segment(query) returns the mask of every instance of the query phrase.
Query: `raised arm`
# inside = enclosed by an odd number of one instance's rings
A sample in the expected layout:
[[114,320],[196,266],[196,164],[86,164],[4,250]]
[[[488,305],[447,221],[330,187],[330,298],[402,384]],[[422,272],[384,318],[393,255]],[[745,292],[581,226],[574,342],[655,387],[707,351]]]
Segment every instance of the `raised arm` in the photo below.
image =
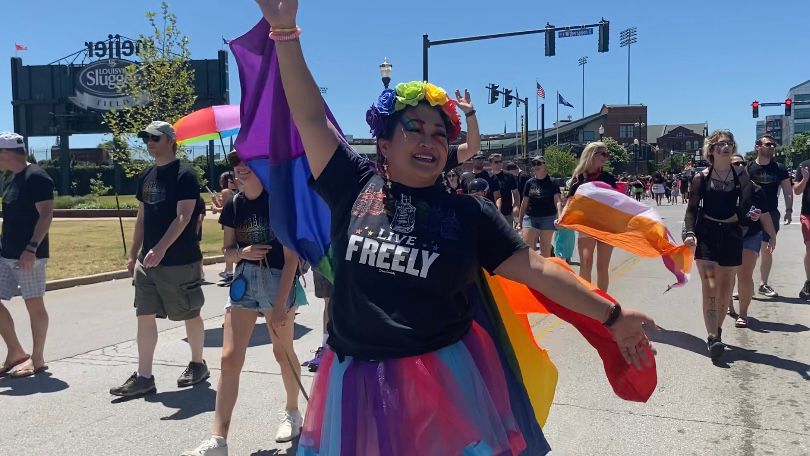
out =
[[[284,91],[287,98],[293,119],[300,134],[313,177],[317,179],[331,158],[339,143],[336,131],[326,117],[323,100],[318,86],[308,68],[298,39],[286,41],[276,41],[275,43]],[[290,30],[298,26],[296,22],[298,5],[298,0],[256,0],[271,28]]]
[[472,158],[472,156],[480,150],[481,144],[479,127],[475,109],[474,109],[469,92],[466,88],[462,97],[460,90],[456,90],[455,94],[458,107],[465,114],[467,127],[467,141],[458,147],[457,156],[458,164],[463,163]]

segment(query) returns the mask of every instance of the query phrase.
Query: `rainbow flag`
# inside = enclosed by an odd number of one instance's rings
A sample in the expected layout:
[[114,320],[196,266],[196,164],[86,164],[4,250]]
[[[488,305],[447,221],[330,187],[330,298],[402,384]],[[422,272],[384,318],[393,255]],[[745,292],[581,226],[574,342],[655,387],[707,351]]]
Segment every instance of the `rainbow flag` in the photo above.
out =
[[650,258],[661,257],[666,268],[674,274],[677,281],[666,289],[682,286],[688,282],[693,258],[692,250],[687,246],[677,243],[660,216],[653,208],[619,192],[602,182],[590,182],[580,186],[575,194],[567,203],[559,222],[561,226],[579,231],[607,244],[620,248],[641,257]]
[[[328,207],[308,185],[311,176],[299,134],[292,120],[282,86],[273,41],[268,38],[269,25],[262,19],[252,30],[230,43],[239,69],[242,92],[241,115],[242,128],[236,143],[238,154],[261,179],[270,196],[270,221],[276,234],[283,244],[296,250],[301,256],[331,278],[330,231],[330,215]],[[543,435],[541,426],[546,422],[556,387],[557,371],[545,350],[536,343],[528,321],[528,313],[555,313],[576,326],[602,356],[608,377],[618,395],[629,400],[646,401],[655,386],[655,367],[639,370],[626,365],[608,331],[596,321],[570,311],[525,286],[482,272],[478,280],[467,289],[467,297],[475,310],[475,319],[490,335],[495,342],[507,381],[511,406],[527,444],[526,454],[537,455],[546,454],[550,449]],[[337,125],[327,107],[326,112],[333,124]]]

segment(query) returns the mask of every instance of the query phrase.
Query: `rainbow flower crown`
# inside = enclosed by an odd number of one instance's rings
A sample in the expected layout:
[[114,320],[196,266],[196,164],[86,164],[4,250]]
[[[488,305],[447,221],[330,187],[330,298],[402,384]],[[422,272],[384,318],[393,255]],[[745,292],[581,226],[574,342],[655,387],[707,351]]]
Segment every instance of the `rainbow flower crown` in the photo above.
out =
[[410,106],[414,106],[423,101],[427,101],[432,107],[439,106],[448,118],[450,122],[450,131],[447,132],[449,142],[457,139],[461,131],[461,120],[456,108],[457,104],[454,100],[450,99],[445,90],[428,82],[418,81],[413,81],[406,83],[400,83],[393,89],[385,89],[366,113],[366,120],[374,137],[378,138],[384,134],[387,120],[389,116]]

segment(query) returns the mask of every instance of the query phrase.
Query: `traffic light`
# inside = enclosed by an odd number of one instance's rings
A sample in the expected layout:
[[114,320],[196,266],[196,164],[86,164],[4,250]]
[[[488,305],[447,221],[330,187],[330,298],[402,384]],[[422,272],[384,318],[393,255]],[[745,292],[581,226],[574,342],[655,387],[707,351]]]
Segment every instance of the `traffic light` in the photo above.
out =
[[554,26],[547,23],[545,30],[545,56],[555,56],[555,38],[556,40]]
[[752,112],[753,118],[758,118],[759,116],[759,102],[757,101],[753,101],[751,104],[752,108]]
[[785,116],[791,116],[792,106],[792,99],[788,98],[787,98],[784,103],[785,111]]
[[512,91],[511,89],[504,89],[504,101],[503,106],[504,108],[509,107],[512,103],[513,96],[511,95]]
[[493,104],[497,102],[499,94],[498,90],[499,86],[499,85],[494,84],[490,84],[489,88],[490,92],[489,97],[489,104]]
[[605,21],[603,17],[599,24],[598,50],[599,53],[608,52],[609,48],[609,21]]

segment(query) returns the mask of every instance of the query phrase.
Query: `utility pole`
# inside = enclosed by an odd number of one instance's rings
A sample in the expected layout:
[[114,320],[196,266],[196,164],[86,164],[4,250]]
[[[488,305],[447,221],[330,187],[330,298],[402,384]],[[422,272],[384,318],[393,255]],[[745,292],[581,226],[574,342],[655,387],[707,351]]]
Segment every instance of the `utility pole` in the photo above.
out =
[[637,43],[637,29],[635,26],[624,30],[620,32],[620,47],[627,47],[628,55],[627,83],[627,104],[630,105],[630,49],[631,45]]
[[585,56],[579,59],[578,63],[582,68],[582,118],[584,118],[585,106],[585,66],[588,62],[588,58],[589,57]]

